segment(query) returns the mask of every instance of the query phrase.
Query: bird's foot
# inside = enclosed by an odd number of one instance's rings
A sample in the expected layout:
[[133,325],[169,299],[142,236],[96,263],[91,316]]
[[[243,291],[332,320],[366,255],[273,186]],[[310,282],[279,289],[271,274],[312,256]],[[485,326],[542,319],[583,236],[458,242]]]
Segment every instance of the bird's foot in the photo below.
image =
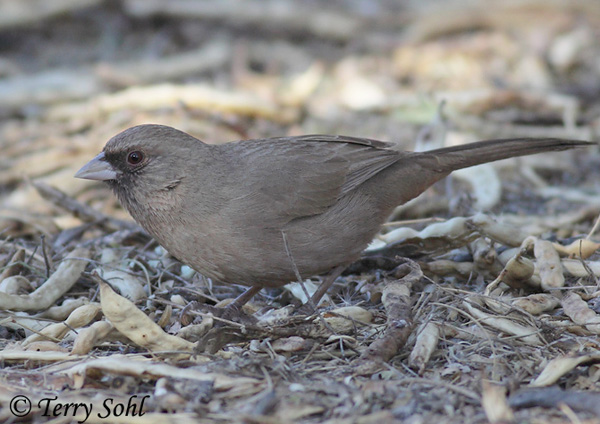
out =
[[198,335],[195,351],[199,353],[215,353],[227,344],[246,339],[245,338],[246,327],[255,327],[257,320],[253,315],[247,313],[236,305],[231,304],[223,307],[204,305],[196,313],[202,316],[202,325],[206,325]]
[[316,313],[318,309],[309,302],[308,302],[304,304],[295,309],[294,314],[297,315],[303,315],[310,316]]
[[258,321],[251,313],[249,308],[240,307],[232,303],[224,307],[212,306],[208,306],[204,308],[205,313],[211,313],[215,322],[215,326],[232,325],[240,324],[241,325],[254,324]]
[[245,308],[239,307],[235,302],[223,307],[213,306],[196,302],[191,302],[183,309],[180,318],[183,325],[188,325],[194,320],[194,316],[199,315],[204,317],[209,316],[214,322],[214,327],[221,327],[227,325],[237,325],[254,324],[258,320]]

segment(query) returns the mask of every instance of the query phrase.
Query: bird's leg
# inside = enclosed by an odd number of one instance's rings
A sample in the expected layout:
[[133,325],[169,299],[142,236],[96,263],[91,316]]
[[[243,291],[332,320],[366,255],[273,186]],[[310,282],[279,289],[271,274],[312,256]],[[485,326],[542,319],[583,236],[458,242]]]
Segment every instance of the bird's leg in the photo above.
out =
[[335,281],[347,267],[346,265],[342,265],[333,269],[325,278],[317,290],[312,296],[311,301],[314,305],[318,305],[321,299]]
[[251,317],[245,315],[242,311],[242,307],[254,296],[261,290],[261,286],[252,286],[246,290],[225,307],[218,307],[210,306],[196,302],[191,302],[182,309],[181,316],[182,323],[192,319],[187,316],[189,312],[199,310],[212,313],[214,316],[228,321],[241,322],[247,321]]
[[242,311],[242,307],[256,295],[263,287],[257,286],[250,287],[238,296],[230,303],[226,306],[222,308],[214,307],[211,309],[211,313],[217,317],[222,319],[240,323],[249,322],[254,322],[255,318],[251,315],[247,315]]
[[258,293],[263,287],[257,286],[250,287],[237,297],[230,304],[226,306],[226,309],[234,310],[239,311],[242,307],[244,305]]
[[215,316],[219,318],[234,322],[243,323],[248,321],[251,322],[255,321],[254,316],[245,314],[241,308],[263,288],[259,286],[252,286],[247,289],[237,297],[228,305],[223,308],[210,307],[210,312]]
[[[309,315],[316,311],[316,307],[313,305],[318,305],[322,297],[326,293],[333,283],[346,268],[346,264],[335,268],[327,275],[317,290],[309,300],[307,303],[298,308],[296,312],[300,314],[305,314]],[[335,334],[335,333],[329,326],[324,319],[322,321],[325,325],[331,331]]]
[[342,265],[333,269],[326,277],[312,297],[308,293],[303,283],[302,279],[289,248],[285,232],[282,229],[282,235],[286,252],[290,260],[298,282],[299,282],[307,298],[307,303],[301,309],[311,308],[310,312],[314,312],[321,299],[331,286],[333,283],[341,274],[348,265]]
[[257,319],[252,315],[247,315],[242,311],[242,307],[255,295],[261,290],[261,286],[251,286],[236,298],[230,304],[223,308],[215,307],[210,307],[210,312],[213,316],[214,321],[211,329],[200,337],[194,350],[196,352],[207,352],[214,354],[224,346],[229,343],[238,340],[246,340],[247,336],[244,331],[239,331],[247,325],[256,325]]

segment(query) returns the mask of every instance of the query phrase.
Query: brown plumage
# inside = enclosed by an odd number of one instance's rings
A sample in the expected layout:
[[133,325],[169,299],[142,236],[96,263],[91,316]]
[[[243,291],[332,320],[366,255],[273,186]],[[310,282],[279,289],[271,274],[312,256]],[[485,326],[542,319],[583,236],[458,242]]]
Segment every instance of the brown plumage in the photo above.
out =
[[417,196],[434,183],[454,170],[506,158],[548,151],[558,151],[591,144],[583,141],[551,139],[520,139],[492,140],[423,152],[405,152],[394,150],[390,144],[368,139],[339,136],[315,135],[283,137],[208,145],[181,131],[161,125],[142,125],[128,129],[111,139],[100,154],[77,173],[77,177],[106,181],[135,220],[172,254],[204,275],[219,281],[255,287],[253,294],[261,287],[279,287],[297,279],[284,243],[283,232],[293,260],[303,278],[336,270],[335,274],[357,258],[395,207]]

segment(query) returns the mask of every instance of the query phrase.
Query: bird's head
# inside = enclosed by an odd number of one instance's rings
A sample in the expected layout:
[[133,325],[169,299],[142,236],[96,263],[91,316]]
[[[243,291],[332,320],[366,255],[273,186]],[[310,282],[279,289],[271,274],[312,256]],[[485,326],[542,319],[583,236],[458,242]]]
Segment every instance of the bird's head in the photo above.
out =
[[185,177],[186,173],[186,165],[190,163],[194,153],[206,145],[188,134],[170,127],[152,124],[132,127],[118,134],[108,141],[101,153],[87,163],[75,174],[75,178],[103,181],[109,184],[124,205],[132,212],[130,206],[145,203],[150,199],[155,199],[175,190]]

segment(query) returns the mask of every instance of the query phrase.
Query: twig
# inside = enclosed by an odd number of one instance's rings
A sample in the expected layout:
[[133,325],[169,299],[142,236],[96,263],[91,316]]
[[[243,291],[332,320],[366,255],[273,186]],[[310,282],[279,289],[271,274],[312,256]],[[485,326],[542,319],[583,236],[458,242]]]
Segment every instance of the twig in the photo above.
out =
[[49,278],[51,269],[46,249],[45,239],[45,235],[41,233],[40,237],[41,241],[41,247],[45,265],[46,271],[46,278]]
[[312,298],[308,292],[305,286],[301,276],[294,260],[287,241],[287,237],[285,231],[282,230],[281,233],[283,238],[285,250],[287,255],[291,262],[292,267],[298,281],[304,293],[307,298],[307,302],[314,312],[318,315],[319,319],[325,328],[331,332],[331,334],[336,334],[332,327],[330,326],[317,309],[316,305],[314,303]]
[[372,343],[362,354],[360,360],[363,362],[359,368],[358,373],[363,374],[370,374],[383,363],[393,357],[405,343],[411,333],[413,326],[411,315],[411,303],[410,292],[412,285],[418,282],[423,276],[421,269],[415,262],[407,260],[407,262],[399,267],[395,273],[408,272],[401,278],[386,282],[383,292],[382,301],[387,313],[387,326],[384,335]]
[[283,229],[281,232],[284,244],[285,250],[287,255],[290,260],[292,268],[297,280],[301,287],[304,293],[307,298],[307,301],[313,310],[316,311],[316,306],[312,300],[312,298],[308,292],[305,286],[296,264],[294,260],[287,241],[287,237],[285,232]]
[[509,398],[509,405],[514,408],[520,408],[541,406],[542,407],[557,407],[561,404],[566,404],[572,409],[594,413],[596,416],[600,416],[600,394],[596,392],[587,392],[568,390],[563,390],[558,387],[546,387],[548,388],[525,389],[517,392]]
[[85,204],[80,202],[58,189],[48,185],[40,181],[30,181],[32,185],[42,197],[58,207],[68,212],[85,222],[90,223],[96,223],[104,226],[113,231],[122,229],[133,230],[140,230],[139,226],[135,223],[117,219],[107,216]]

